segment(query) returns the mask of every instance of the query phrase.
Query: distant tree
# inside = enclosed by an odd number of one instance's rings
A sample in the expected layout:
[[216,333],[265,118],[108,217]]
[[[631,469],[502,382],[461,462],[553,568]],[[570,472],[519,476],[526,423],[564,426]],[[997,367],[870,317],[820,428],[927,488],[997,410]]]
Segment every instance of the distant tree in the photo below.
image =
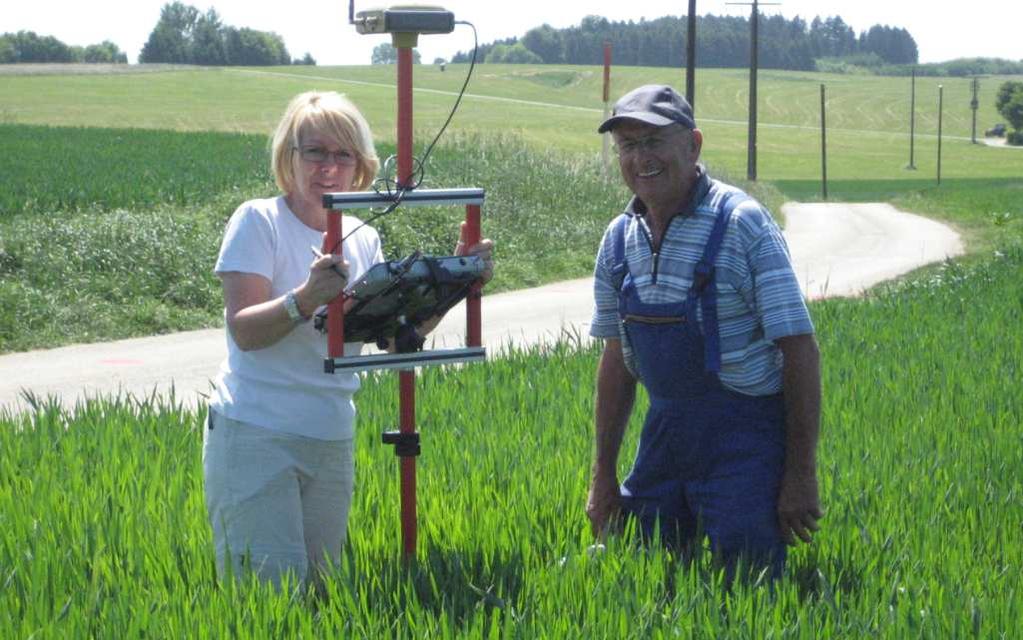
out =
[[371,60],[371,65],[394,64],[397,62],[397,51],[391,43],[387,42],[383,42],[372,49]]
[[117,45],[109,41],[86,46],[69,46],[51,36],[40,37],[35,32],[22,31],[17,33],[5,33],[0,36],[0,64],[43,62],[119,63],[127,63],[127,56]]
[[102,63],[127,64],[127,55],[115,44],[107,39],[103,43],[86,46],[84,50],[82,61],[88,63]]
[[[686,63],[687,18],[680,16],[667,16],[651,20],[612,22],[600,16],[588,15],[576,26],[556,30],[546,24],[529,30],[520,40],[513,38],[480,45],[477,58],[490,62],[507,60],[513,46],[520,42],[526,50],[539,56],[544,62],[589,65],[601,65],[604,42],[611,43],[615,65],[678,67]],[[859,62],[871,60],[870,71],[912,64],[917,60],[917,45],[906,29],[876,26],[858,36],[840,16],[814,18],[810,23],[799,17],[788,19],[779,15],[765,15],[760,20],[760,64],[763,68],[813,70],[816,60],[824,58],[830,67],[862,72]],[[749,63],[750,23],[746,16],[718,16],[708,14],[697,17],[697,61],[704,67],[746,67]],[[450,60],[457,63],[469,61],[472,52],[457,52]]]
[[443,65],[447,64],[447,60],[444,58],[440,57],[436,57],[433,62],[434,65]]
[[[371,64],[375,65],[390,64],[396,64],[398,57],[397,49],[389,42],[385,42],[376,46],[373,50],[371,56]],[[413,49],[412,53],[413,59],[413,64],[421,64],[421,55],[417,49]]]
[[244,65],[255,66],[288,65],[293,62],[282,38],[273,32],[265,32],[247,28],[237,28],[224,25],[216,11],[211,8],[204,14],[194,7],[176,1],[164,5],[159,19],[142,50],[138,61],[146,63],[167,63],[213,65]]
[[[493,47],[499,44],[513,44],[517,42],[519,38],[512,37],[486,44],[480,44],[476,51],[476,62],[483,62]],[[465,52],[457,52],[450,60],[451,64],[468,63],[472,60],[473,50]]]
[[7,34],[3,34],[0,38],[0,64],[12,64],[16,62],[16,51],[11,37]]
[[912,64],[917,62],[918,58],[917,46],[911,35],[904,29],[875,25],[861,34],[858,43],[860,53],[873,53],[886,63],[895,64]]
[[200,17],[198,9],[177,1],[163,5],[160,18],[143,47],[139,57],[139,63],[168,63],[187,64],[193,62],[193,32]]
[[544,63],[559,63],[564,61],[564,46],[560,32],[547,24],[543,24],[542,26],[529,30],[523,37],[521,42],[526,48],[540,57]]
[[191,63],[210,66],[224,65],[228,62],[227,49],[223,25],[218,14],[214,9],[210,8],[207,13],[198,17],[192,30]]
[[498,44],[487,55],[484,62],[491,64],[542,64],[543,60],[540,56],[527,49],[520,41],[512,45]]
[[40,36],[31,31],[20,31],[14,34],[8,33],[3,35],[13,50],[13,63],[74,62],[74,57],[71,47],[52,36]]
[[316,60],[307,52],[302,59],[296,59],[292,61],[292,65],[297,65],[316,66]]
[[225,30],[225,39],[229,64],[234,65],[259,66],[286,65],[291,64],[291,58],[280,36],[271,32],[264,32],[247,28],[236,29],[228,26]]
[[1001,85],[996,96],[995,106],[999,112],[1011,125],[1015,132],[1006,138],[1009,142],[1015,144],[1023,144],[1023,81],[1007,81]]

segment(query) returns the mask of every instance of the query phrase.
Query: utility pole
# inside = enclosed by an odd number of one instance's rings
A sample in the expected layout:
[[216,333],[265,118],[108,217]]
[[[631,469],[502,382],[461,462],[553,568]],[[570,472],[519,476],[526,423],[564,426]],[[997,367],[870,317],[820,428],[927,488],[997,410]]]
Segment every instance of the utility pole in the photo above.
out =
[[915,170],[914,157],[915,127],[915,66],[911,74],[911,94],[910,117],[910,153],[908,169]]
[[972,99],[970,105],[972,112],[972,133],[971,138],[973,144],[977,144],[976,133],[976,125],[977,111],[979,104],[978,97],[977,97],[979,85],[979,79],[975,76],[972,81]]
[[943,85],[938,85],[938,128],[937,151],[937,184],[941,185],[941,171],[942,149],[942,130],[943,108]]
[[696,39],[696,0],[689,0],[687,31],[687,47],[686,62],[687,66],[686,83],[686,97],[695,116],[695,67],[696,47],[695,43]]
[[827,181],[827,174],[826,131],[826,113],[825,86],[822,82],[820,87],[821,123],[821,141],[822,171],[822,196],[824,200],[828,200]]
[[725,2],[730,5],[748,5],[752,7],[750,20],[751,26],[750,67],[749,112],[748,137],[748,156],[747,179],[754,182],[757,178],[757,90],[758,52],[758,41],[759,5],[778,5],[778,2],[761,2],[755,0],[751,2]]

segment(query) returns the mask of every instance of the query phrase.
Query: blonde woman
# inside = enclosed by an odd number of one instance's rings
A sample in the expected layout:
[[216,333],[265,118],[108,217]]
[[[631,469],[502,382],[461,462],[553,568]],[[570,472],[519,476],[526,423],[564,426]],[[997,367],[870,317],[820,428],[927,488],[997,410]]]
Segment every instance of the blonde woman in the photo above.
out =
[[[223,286],[228,354],[219,371],[211,398],[203,451],[206,502],[213,529],[218,573],[251,571],[278,586],[289,572],[297,585],[312,577],[330,561],[337,562],[344,541],[353,490],[354,396],[361,382],[353,373],[324,374],[321,363],[326,356],[326,339],[309,321],[315,310],[340,294],[349,278],[355,279],[384,258],[377,231],[364,225],[343,241],[343,251],[314,258],[309,247],[321,247],[328,218],[321,202],[324,193],[363,190],[372,184],[380,165],[366,120],[349,100],[334,92],[307,92],[293,98],[277,127],[272,143],[272,168],[281,196],[244,202],[229,220],[215,269]],[[479,254],[489,263],[493,243],[487,240],[459,252]],[[355,229],[361,222],[345,214],[343,229]],[[362,344],[345,344],[347,356],[360,351]]]

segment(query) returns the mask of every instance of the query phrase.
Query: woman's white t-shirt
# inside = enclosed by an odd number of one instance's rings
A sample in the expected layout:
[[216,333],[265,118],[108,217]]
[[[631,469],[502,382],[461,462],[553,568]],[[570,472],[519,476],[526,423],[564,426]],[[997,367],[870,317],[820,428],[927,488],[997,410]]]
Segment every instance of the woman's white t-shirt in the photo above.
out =
[[[311,321],[300,325],[276,343],[263,349],[242,351],[234,341],[229,330],[225,329],[228,354],[220,368],[210,400],[210,407],[221,415],[276,431],[325,440],[342,440],[353,438],[355,409],[352,399],[361,382],[355,373],[325,374],[322,363],[327,356],[326,335],[315,329]],[[305,281],[314,257],[310,247],[322,248],[323,233],[307,226],[290,210],[283,197],[247,201],[235,211],[228,223],[214,273],[239,272],[261,275],[271,282],[271,299],[282,296]],[[373,265],[384,260],[379,235],[370,226],[363,226],[343,242],[343,254],[349,265],[352,282]],[[362,223],[358,219],[344,215],[342,235]],[[351,355],[361,352],[362,343],[347,343],[344,354]]]

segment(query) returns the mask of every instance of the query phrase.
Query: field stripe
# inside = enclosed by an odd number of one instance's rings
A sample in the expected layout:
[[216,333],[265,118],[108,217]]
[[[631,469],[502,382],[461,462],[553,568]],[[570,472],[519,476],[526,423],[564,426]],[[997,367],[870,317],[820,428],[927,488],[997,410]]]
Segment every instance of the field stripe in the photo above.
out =
[[[343,78],[256,70],[252,69],[236,69],[226,68],[223,70],[242,73],[277,76],[296,79],[310,79],[386,88],[395,88],[396,84],[353,80]],[[463,97],[481,100],[486,100],[546,108],[566,109],[599,114],[603,113],[602,109],[526,100],[478,94],[465,93]],[[876,129],[855,129],[828,127],[829,131],[853,133],[867,133],[892,135],[909,137],[909,133],[885,131]],[[758,123],[758,128],[793,129],[798,130],[819,131],[819,126],[798,125],[761,122]],[[726,125],[747,126],[748,122],[744,120],[732,120],[701,117],[700,121]],[[456,97],[458,92],[421,88],[413,88],[414,92]],[[953,140],[970,140],[970,137],[944,135],[942,139]],[[915,133],[918,138],[937,138],[936,134]]]

